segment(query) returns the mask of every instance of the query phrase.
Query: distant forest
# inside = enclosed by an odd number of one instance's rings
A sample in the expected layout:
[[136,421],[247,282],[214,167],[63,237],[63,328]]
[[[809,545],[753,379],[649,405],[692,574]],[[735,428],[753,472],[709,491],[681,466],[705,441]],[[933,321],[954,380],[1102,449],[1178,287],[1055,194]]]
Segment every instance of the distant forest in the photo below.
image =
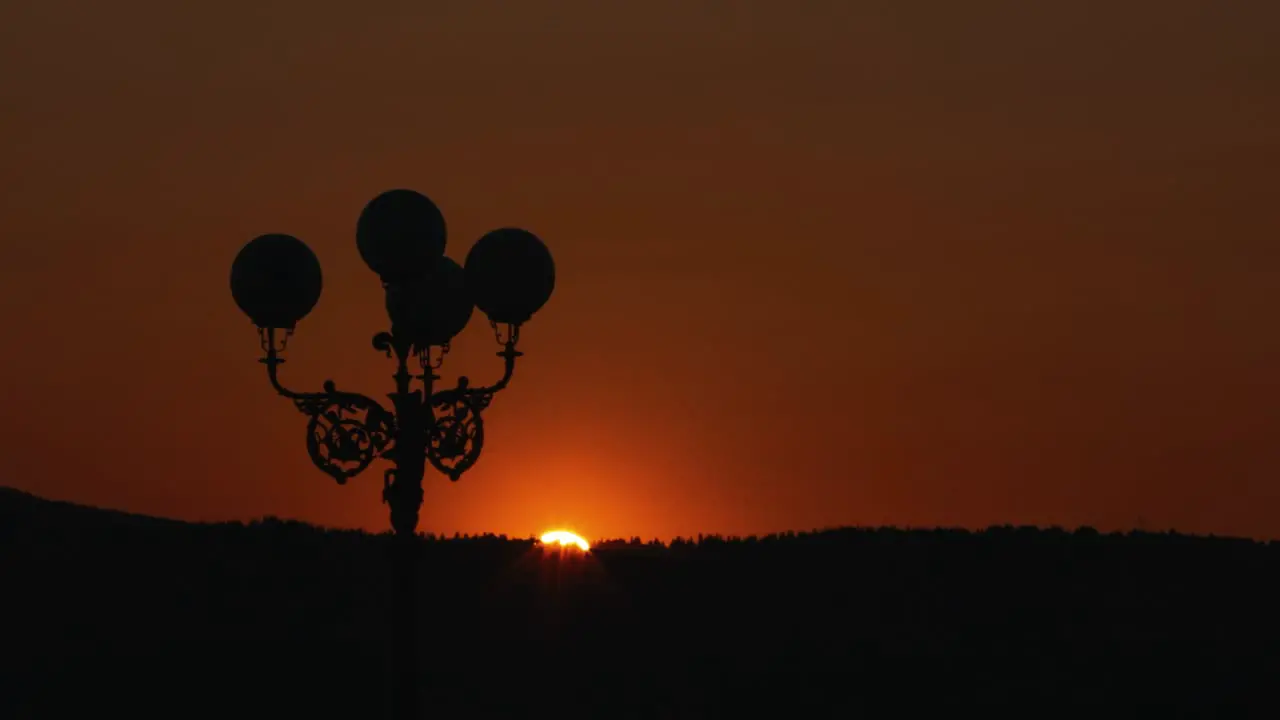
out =
[[[663,544],[636,539],[597,544],[588,555],[539,547],[533,540],[494,536],[423,539],[423,695],[429,717],[682,718],[764,716],[803,718],[868,713],[908,717],[919,711],[1010,711],[1031,717],[1149,713],[1205,717],[1280,716],[1280,543],[1159,533],[995,527],[983,531],[847,529],[741,538],[706,537]],[[187,717],[378,717],[386,691],[387,537],[272,519],[247,523],[191,524],[48,501],[0,488],[0,604],[5,622],[0,649],[0,718],[69,717],[83,713]]]

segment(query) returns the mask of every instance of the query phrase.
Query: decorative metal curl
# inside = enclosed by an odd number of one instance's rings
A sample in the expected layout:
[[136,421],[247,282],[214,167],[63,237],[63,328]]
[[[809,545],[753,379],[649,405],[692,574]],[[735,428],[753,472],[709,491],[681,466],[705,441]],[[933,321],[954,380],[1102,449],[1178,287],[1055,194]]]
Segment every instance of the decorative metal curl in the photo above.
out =
[[[420,366],[424,372],[429,372],[441,368],[444,362],[446,356],[450,350],[450,344],[446,344],[439,346],[428,346],[424,348],[416,348]],[[439,351],[433,353],[433,347]]]
[[389,358],[397,355],[403,357],[407,357],[410,352],[410,344],[402,338],[390,332],[379,332],[373,338],[372,342],[374,349],[385,354]]
[[520,328],[520,324],[504,323],[500,324],[491,320],[490,325],[493,330],[497,344],[513,347],[518,341]]
[[288,342],[294,333],[294,329],[281,329],[281,335],[277,338],[275,329],[267,328],[258,328],[260,341],[260,345],[264,354],[279,354],[284,352],[287,348]]
[[307,428],[307,448],[313,464],[341,484],[364,470],[377,458],[392,449],[395,436],[395,417],[375,401],[362,395],[337,391],[331,380],[324,385],[324,392],[299,397],[294,400],[297,409],[311,418]]
[[492,392],[469,389],[467,377],[459,378],[456,388],[435,393],[430,400],[431,410],[435,419],[428,438],[427,454],[429,462],[439,471],[455,482],[477,462],[483,448],[484,432],[482,413],[489,405],[492,399]]

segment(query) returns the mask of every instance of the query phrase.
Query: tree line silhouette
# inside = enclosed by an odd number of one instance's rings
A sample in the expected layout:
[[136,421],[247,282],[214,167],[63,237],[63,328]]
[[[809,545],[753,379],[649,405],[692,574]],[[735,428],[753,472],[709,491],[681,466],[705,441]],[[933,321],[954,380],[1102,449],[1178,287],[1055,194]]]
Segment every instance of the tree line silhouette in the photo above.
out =
[[[598,543],[586,556],[498,535],[423,537],[421,639],[425,705],[434,717],[703,717],[778,712],[790,718],[888,707],[895,716],[925,709],[1006,711],[1046,717],[1104,708],[1109,714],[1157,711],[1213,718],[1275,706],[1272,687],[1280,674],[1280,543],[1150,532],[1108,533],[1004,526],[981,531],[850,528],[738,538],[711,535],[664,544],[635,538]],[[272,518],[246,523],[193,524],[75,506],[7,490],[0,493],[0,580],[6,627],[0,662],[0,717],[63,717],[82,712],[167,712],[179,716],[378,716],[386,691],[387,537]]]

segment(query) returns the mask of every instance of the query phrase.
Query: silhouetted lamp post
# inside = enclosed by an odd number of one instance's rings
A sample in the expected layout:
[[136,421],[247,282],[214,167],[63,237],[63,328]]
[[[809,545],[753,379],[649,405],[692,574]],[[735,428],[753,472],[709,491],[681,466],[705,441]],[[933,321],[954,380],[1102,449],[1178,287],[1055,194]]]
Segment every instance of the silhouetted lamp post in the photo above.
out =
[[[410,190],[392,190],[378,195],[363,209],[356,226],[356,245],[362,260],[382,279],[390,329],[373,336],[373,347],[397,362],[390,410],[368,396],[338,390],[332,381],[325,381],[322,392],[295,392],[281,385],[278,375],[283,351],[298,322],[313,309],[321,294],[322,274],[318,259],[302,240],[283,234],[261,235],[242,247],[231,268],[231,290],[236,303],[258,328],[269,382],[279,395],[289,398],[308,419],[306,445],[313,464],[343,485],[382,456],[393,464],[384,474],[383,502],[389,505],[395,537],[392,625],[392,704],[396,718],[418,717],[415,611],[417,528],[424,473],[428,464],[455,481],[479,459],[484,439],[482,413],[513,376],[520,329],[549,300],[555,281],[554,262],[544,243],[527,231],[508,228],[488,232],[473,245],[462,267],[444,255],[447,228],[438,207],[426,196]],[[502,347],[503,375],[494,386],[473,387],[461,376],[454,387],[432,390],[450,342],[471,319],[474,306],[486,315]]]

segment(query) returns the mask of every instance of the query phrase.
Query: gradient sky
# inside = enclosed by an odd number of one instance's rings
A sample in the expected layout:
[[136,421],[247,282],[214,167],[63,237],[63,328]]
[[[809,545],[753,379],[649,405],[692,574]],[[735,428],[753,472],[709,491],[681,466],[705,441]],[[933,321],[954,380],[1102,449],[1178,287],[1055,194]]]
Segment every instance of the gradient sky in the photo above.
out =
[[[267,231],[295,234],[313,246],[325,269],[326,292],[294,338],[283,376],[296,389],[317,389],[324,379],[383,398],[394,367],[368,344],[385,325],[380,287],[354,250],[354,223],[363,204],[383,189],[409,186],[435,198],[448,220],[452,258],[492,227],[522,225],[544,237],[558,259],[558,293],[526,329],[516,380],[488,412],[486,454],[460,483],[428,477],[423,529],[527,535],[564,524],[592,537],[764,532],[845,524],[964,525],[1036,523],[1280,537],[1280,42],[1280,4],[1272,0],[724,0],[174,1],[6,0],[0,7],[0,298],[6,319],[0,483],[63,499],[187,519],[245,519],[271,514],[338,526],[386,529],[380,468],[340,488],[308,463],[304,416],[269,391],[253,329],[229,297],[228,265],[244,242]],[[501,369],[489,328],[478,317],[458,340],[443,373],[488,381]]]

